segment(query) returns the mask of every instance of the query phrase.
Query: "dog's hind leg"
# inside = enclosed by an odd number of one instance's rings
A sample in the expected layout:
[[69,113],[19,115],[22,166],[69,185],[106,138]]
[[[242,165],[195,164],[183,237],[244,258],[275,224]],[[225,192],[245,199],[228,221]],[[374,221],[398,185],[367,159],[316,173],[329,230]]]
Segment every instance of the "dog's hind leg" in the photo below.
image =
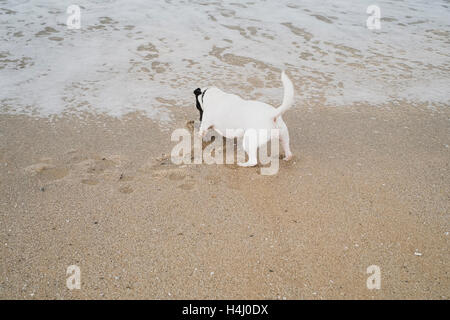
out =
[[238,163],[239,166],[247,167],[254,166],[257,164],[257,160],[258,140],[256,130],[247,130],[244,135],[243,142],[243,148],[247,154],[248,156],[248,161],[245,163]]
[[292,153],[290,149],[289,143],[290,141],[288,129],[286,125],[282,119],[281,118],[277,119],[277,124],[279,128],[280,132],[280,138],[281,142],[285,155],[284,160],[289,161],[292,157]]

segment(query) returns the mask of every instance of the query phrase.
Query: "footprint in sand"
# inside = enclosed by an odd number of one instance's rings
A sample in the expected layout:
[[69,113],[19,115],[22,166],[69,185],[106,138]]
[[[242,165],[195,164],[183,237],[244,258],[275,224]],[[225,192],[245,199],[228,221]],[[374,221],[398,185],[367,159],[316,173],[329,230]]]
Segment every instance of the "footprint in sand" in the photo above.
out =
[[25,172],[30,175],[35,176],[41,179],[48,180],[56,180],[61,179],[67,175],[68,173],[68,169],[63,167],[57,167],[53,165],[48,163],[42,162],[43,163],[39,163],[31,165],[25,168]]
[[172,172],[174,173],[170,173],[168,177],[171,180],[176,181],[183,180],[185,178],[185,174],[181,172]]
[[97,185],[98,183],[98,181],[94,179],[83,179],[82,178],[81,183],[89,185]]
[[[86,159],[73,165],[73,175],[81,179],[81,183],[89,185],[95,185],[104,181],[130,181],[134,178],[119,172],[123,170],[122,166],[128,163],[127,160],[119,156],[110,156],[106,157],[100,156],[92,158]],[[67,152],[72,155],[76,154],[76,150]]]
[[160,157],[156,158],[140,167],[138,171],[145,174],[157,174],[161,172],[166,172],[171,169],[175,169],[176,167],[175,165],[171,163],[169,156],[163,155]]
[[183,184],[178,186],[178,188],[182,189],[183,190],[192,190],[194,188],[194,184],[192,183],[185,183]]
[[119,187],[119,192],[126,194],[129,194],[133,192],[134,190],[129,186],[124,186],[120,188]]
[[[151,173],[153,179],[167,179],[176,182],[180,182],[186,179],[187,175],[186,169],[183,168],[187,166],[178,166],[171,163],[170,159],[167,155],[162,155],[162,156],[147,164],[140,168],[139,171],[145,173]],[[177,186],[177,188],[184,190],[189,190],[193,189],[195,185],[192,181],[188,181]]]
[[114,166],[115,164],[114,162],[105,158],[103,158],[99,160],[97,159],[89,159],[81,162],[76,165],[79,166],[87,173],[94,173],[96,174],[101,173],[107,169]]

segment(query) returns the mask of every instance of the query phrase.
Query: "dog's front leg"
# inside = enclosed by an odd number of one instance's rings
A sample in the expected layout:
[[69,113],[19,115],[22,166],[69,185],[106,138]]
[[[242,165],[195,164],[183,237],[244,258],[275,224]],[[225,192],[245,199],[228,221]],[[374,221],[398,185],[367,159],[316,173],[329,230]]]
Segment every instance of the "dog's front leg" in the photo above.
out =
[[198,133],[200,137],[204,138],[206,136],[207,130],[203,129],[205,128],[200,128],[199,132]]
[[213,125],[207,120],[208,119],[204,117],[202,122],[201,123],[198,134],[203,138],[206,136],[208,129]]

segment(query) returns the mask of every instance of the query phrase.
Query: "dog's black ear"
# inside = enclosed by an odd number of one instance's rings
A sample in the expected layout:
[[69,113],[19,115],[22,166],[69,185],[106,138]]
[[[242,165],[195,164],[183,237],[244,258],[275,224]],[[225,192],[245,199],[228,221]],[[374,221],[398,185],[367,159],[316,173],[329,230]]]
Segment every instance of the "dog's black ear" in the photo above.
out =
[[200,88],[198,88],[194,90],[194,95],[197,96],[201,94],[202,93]]
[[202,121],[203,109],[202,109],[199,101],[199,97],[202,93],[200,88],[198,88],[194,90],[194,92],[196,100],[196,107],[198,110],[200,114],[200,121]]

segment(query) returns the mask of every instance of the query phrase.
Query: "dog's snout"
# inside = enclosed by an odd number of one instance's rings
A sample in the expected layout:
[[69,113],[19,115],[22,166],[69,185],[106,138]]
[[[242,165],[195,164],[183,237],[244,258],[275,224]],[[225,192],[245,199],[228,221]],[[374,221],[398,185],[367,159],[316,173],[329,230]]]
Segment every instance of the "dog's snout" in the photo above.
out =
[[196,88],[198,89],[195,89],[193,93],[197,96],[201,94],[202,93],[200,88]]

